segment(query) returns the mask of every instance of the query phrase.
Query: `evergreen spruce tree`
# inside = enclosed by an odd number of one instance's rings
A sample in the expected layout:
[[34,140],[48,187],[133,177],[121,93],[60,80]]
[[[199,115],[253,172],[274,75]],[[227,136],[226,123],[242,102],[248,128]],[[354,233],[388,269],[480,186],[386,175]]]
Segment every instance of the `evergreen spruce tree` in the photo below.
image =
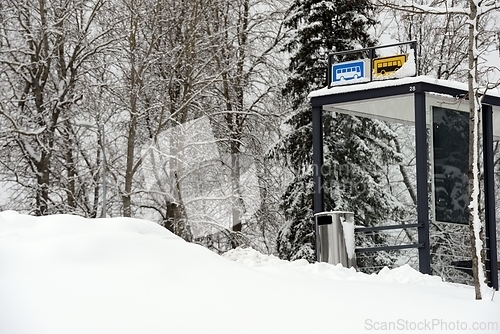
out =
[[[289,184],[283,197],[282,208],[285,214],[286,223],[278,236],[277,250],[280,257],[291,260],[301,258],[314,261],[314,239],[312,164],[312,113],[307,95],[310,91],[324,87],[327,67],[327,53],[371,46],[376,42],[368,34],[368,29],[377,23],[371,18],[372,6],[368,0],[296,0],[290,9],[290,14],[287,24],[295,33],[286,50],[291,54],[290,75],[283,92],[291,101],[293,112],[288,121],[291,131],[278,145],[276,150],[286,161],[294,175],[294,180]],[[403,209],[382,185],[382,166],[400,159],[390,144],[395,135],[384,122],[334,113],[324,113],[324,164],[321,168],[325,178],[325,210],[346,210],[355,212],[356,224],[368,226],[386,221]],[[393,258],[379,255],[361,266],[389,265]],[[376,234],[362,239],[358,243],[369,245],[385,242],[383,235]],[[355,56],[337,60],[342,61],[350,60]]]

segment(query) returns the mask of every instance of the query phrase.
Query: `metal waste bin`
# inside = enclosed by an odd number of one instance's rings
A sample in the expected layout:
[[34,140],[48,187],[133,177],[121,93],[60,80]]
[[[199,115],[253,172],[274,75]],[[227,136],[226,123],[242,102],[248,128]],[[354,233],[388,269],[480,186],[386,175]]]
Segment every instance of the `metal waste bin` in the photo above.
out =
[[356,267],[354,232],[354,212],[332,211],[330,212],[321,212],[315,214],[316,235],[316,254],[318,262],[326,262],[332,264],[341,264],[345,267]]

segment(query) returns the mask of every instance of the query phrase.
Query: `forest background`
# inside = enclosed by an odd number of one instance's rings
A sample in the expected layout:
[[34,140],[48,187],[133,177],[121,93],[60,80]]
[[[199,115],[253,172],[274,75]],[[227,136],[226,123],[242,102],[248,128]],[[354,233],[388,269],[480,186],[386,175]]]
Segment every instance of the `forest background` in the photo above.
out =
[[[312,145],[308,92],[325,86],[327,53],[400,41],[417,40],[418,48],[417,74],[466,83],[468,30],[464,16],[401,12],[368,1],[148,0],[1,0],[0,11],[0,209],[39,215],[66,213],[90,217],[135,217],[153,220],[187,240],[197,242],[219,253],[243,245],[287,259],[314,258],[314,227],[312,203]],[[357,225],[370,226],[415,221],[414,130],[412,126],[333,114],[326,117],[326,162],[330,172],[325,186],[328,210],[355,211]],[[469,277],[455,270],[450,261],[469,258],[468,231],[460,226],[432,223],[432,271],[444,278],[467,281]],[[480,29],[480,84],[499,84],[500,40],[498,11],[482,17]],[[405,263],[416,264],[416,251],[370,254],[358,260],[365,272]],[[408,230],[398,234],[378,233],[357,239],[358,246],[414,241],[417,234]],[[429,1],[415,0],[417,4],[467,7],[468,0]]]

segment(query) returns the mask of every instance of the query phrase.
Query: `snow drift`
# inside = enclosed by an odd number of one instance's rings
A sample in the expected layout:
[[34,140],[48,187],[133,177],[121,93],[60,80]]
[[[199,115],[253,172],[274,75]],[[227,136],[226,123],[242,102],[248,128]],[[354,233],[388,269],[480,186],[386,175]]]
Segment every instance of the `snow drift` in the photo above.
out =
[[310,264],[304,261],[289,262],[248,249],[235,249],[221,257],[198,245],[187,243],[153,222],[127,218],[89,219],[67,215],[33,217],[9,211],[0,213],[0,333],[54,334],[59,333],[332,333],[361,333],[393,326],[401,332],[415,332],[417,328],[438,330],[456,322],[464,332],[477,333],[480,326],[499,332],[500,298],[491,301],[491,294],[482,301],[474,301],[474,291],[471,287],[441,282],[439,278],[423,275],[407,266],[392,270],[384,269],[377,275],[367,275],[348,269],[323,263]]

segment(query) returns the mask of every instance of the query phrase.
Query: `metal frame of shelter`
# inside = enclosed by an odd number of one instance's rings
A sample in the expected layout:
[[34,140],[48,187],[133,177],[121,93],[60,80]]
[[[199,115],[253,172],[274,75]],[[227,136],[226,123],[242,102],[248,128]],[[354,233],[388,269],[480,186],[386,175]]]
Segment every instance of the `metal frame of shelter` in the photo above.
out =
[[[413,224],[384,226],[356,229],[357,232],[363,232],[403,228],[418,228],[418,242],[413,244],[388,246],[365,249],[357,249],[356,252],[371,252],[381,250],[390,250],[410,248],[418,248],[419,269],[422,273],[431,274],[430,242],[429,229],[430,222],[429,213],[429,204],[427,146],[427,132],[426,99],[435,96],[445,96],[459,98],[467,96],[468,92],[462,85],[447,81],[417,76],[391,80],[387,80],[382,84],[378,81],[340,86],[328,87],[313,92],[309,95],[312,108],[313,144],[313,162],[315,166],[323,166],[323,110],[334,110],[336,105],[343,105],[350,103],[361,105],[377,99],[397,99],[403,96],[410,97],[412,103],[415,131],[416,165],[417,222]],[[500,96],[486,94],[482,96],[483,155],[484,169],[484,198],[486,227],[485,231],[487,259],[486,263],[489,285],[498,291],[498,272],[496,236],[495,197],[494,193],[493,110],[500,111]],[[325,211],[323,186],[324,180],[319,168],[314,168],[314,212],[319,213]],[[370,110],[363,115],[370,118]]]

